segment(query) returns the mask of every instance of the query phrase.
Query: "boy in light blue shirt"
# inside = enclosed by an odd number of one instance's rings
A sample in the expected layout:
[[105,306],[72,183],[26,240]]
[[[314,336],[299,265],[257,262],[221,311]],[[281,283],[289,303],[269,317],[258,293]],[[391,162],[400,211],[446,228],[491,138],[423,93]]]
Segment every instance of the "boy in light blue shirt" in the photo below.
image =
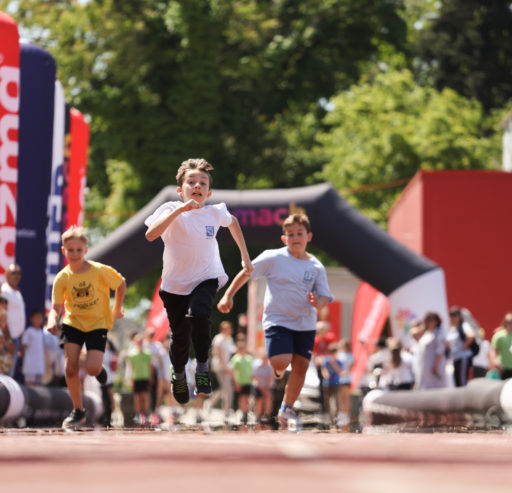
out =
[[227,313],[233,308],[233,298],[237,291],[251,278],[265,277],[267,281],[264,303],[263,325],[268,355],[276,379],[282,378],[287,367],[291,364],[291,369],[278,417],[281,425],[296,428],[301,426],[293,406],[302,389],[312,353],[316,331],[317,311],[333,300],[327,281],[325,268],[318,259],[306,251],[307,243],[311,241],[312,235],[308,216],[296,213],[289,216],[283,223],[283,234],[281,238],[285,247],[264,251],[252,262],[254,269],[251,275],[242,270],[235,277],[217,306],[222,313]]

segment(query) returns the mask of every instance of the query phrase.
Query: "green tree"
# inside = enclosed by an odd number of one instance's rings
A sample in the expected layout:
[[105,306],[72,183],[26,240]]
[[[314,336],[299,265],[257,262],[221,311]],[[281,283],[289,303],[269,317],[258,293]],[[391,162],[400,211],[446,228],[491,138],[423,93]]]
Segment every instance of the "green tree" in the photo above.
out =
[[401,191],[401,187],[379,188],[379,184],[408,181],[419,169],[481,169],[498,167],[501,157],[501,130],[498,125],[503,115],[496,114],[486,118],[479,102],[467,99],[450,89],[439,91],[416,84],[410,71],[391,71],[377,75],[373,80],[356,85],[332,98],[333,110],[327,114],[324,122],[328,129],[318,135],[319,147],[314,151],[322,155],[325,165],[318,176],[334,184],[350,202],[372,219],[385,226],[388,211]]
[[441,89],[448,87],[469,98],[474,98],[481,102],[485,110],[504,107],[512,99],[512,13],[510,0],[495,0],[483,2],[479,0],[442,0],[438,15],[426,22],[418,38],[417,52],[420,58],[427,64],[436,88]]

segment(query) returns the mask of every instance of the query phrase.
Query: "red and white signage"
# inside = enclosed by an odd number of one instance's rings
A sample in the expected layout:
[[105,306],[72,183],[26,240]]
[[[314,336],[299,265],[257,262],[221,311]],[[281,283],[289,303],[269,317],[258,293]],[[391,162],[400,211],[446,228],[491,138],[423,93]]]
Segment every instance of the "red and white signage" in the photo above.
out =
[[18,29],[14,21],[4,13],[0,11],[0,281],[4,280],[7,266],[15,260],[16,215],[18,172],[18,143],[19,111],[20,53]]
[[67,216],[67,225],[65,225],[64,230],[73,225],[82,226],[84,214],[85,194],[89,140],[89,125],[85,120],[83,114],[73,107],[70,111],[70,146],[69,169],[68,193]]
[[357,290],[353,310],[352,337],[352,349],[354,360],[354,365],[352,371],[352,388],[357,388],[361,378],[365,372],[368,358],[372,349],[379,339],[388,316],[390,307],[389,302],[386,296],[378,291],[366,282],[362,282]]

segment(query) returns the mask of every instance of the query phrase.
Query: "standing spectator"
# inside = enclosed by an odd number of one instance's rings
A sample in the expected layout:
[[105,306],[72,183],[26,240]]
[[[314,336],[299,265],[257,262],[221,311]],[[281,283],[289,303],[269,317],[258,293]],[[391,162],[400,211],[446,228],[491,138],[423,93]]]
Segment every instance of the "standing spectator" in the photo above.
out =
[[479,352],[474,356],[472,361],[473,365],[473,374],[474,378],[480,378],[485,377],[490,366],[490,359],[491,345],[490,341],[486,339],[485,331],[482,327],[479,330],[479,337],[480,341],[479,346]]
[[390,352],[391,358],[389,364],[383,368],[383,373],[380,380],[380,387],[389,390],[409,390],[413,387],[414,381],[414,376],[412,366],[412,358],[411,354],[403,350],[401,339],[389,337],[386,342]]
[[457,305],[450,308],[450,318],[451,326],[447,335],[447,339],[450,349],[450,353],[453,363],[454,379],[456,387],[466,386],[468,380],[473,354],[470,347],[475,340],[475,335],[469,323],[464,321],[461,310]]
[[244,336],[241,336],[237,338],[236,345],[237,349],[230,362],[230,365],[233,370],[234,383],[238,404],[238,408],[242,413],[242,424],[246,425],[248,422],[248,414],[250,410],[250,398],[252,386],[253,358],[246,350],[246,340]]
[[133,340],[135,348],[127,357],[132,369],[131,373],[132,381],[132,385],[134,396],[134,406],[136,414],[134,420],[136,424],[145,425],[148,423],[150,409],[149,398],[149,389],[150,385],[152,357],[150,351],[144,348],[144,338],[143,334],[137,334]]
[[152,357],[151,368],[150,389],[149,387],[150,408],[152,415],[152,422],[156,423],[159,419],[157,415],[156,410],[158,403],[158,388],[160,376],[163,371],[163,364],[162,357],[163,347],[160,341],[155,340],[155,330],[152,328],[148,328],[144,334],[144,346],[150,353]]
[[328,349],[328,355],[324,357],[321,370],[322,374],[324,394],[325,408],[329,418],[331,426],[335,424],[335,419],[339,418],[339,414],[341,409],[340,402],[340,394],[339,390],[340,386],[340,379],[343,369],[343,364],[338,358],[338,343],[331,343]]
[[30,318],[31,325],[23,332],[21,343],[21,355],[23,362],[23,372],[25,384],[29,386],[37,385],[41,385],[45,371],[45,352],[43,328],[44,320],[44,316],[41,311],[37,310],[31,313]]
[[107,373],[107,379],[105,384],[101,385],[101,392],[104,411],[101,421],[103,425],[109,429],[112,425],[111,420],[115,405],[113,387],[115,377],[118,367],[118,351],[111,339],[107,338],[107,342],[104,354],[103,363]]
[[[265,277],[267,281],[264,303],[263,326],[265,330],[265,339],[270,360],[276,380],[283,378],[287,367],[291,364],[291,369],[286,385],[282,404],[278,414],[280,424],[292,430],[300,428],[302,424],[294,409],[294,405],[303,387],[313,350],[318,312],[333,299],[329,289],[325,268],[318,259],[306,251],[307,244],[313,239],[309,218],[303,213],[293,213],[283,221],[281,240],[286,247],[275,249],[265,250],[254,261],[254,269],[253,278]],[[238,273],[217,305],[221,313],[227,313],[233,308],[233,296],[252,276],[246,269]]]
[[345,339],[341,339],[338,344],[338,351],[337,358],[342,364],[342,371],[340,375],[340,384],[339,391],[340,395],[339,399],[340,403],[340,407],[337,420],[337,426],[340,427],[347,425],[350,421],[350,391],[352,380],[352,368],[354,364],[354,359],[351,350],[351,345],[349,341]]
[[[62,251],[68,263],[56,276],[52,292],[52,307],[49,313],[47,327],[48,331],[56,336],[61,331],[61,341],[64,347],[66,380],[73,405],[73,409],[61,426],[67,430],[79,427],[86,422],[85,410],[83,409],[82,386],[80,379],[80,357],[84,344],[86,349],[84,365],[86,373],[97,378],[99,384],[104,384],[108,376],[102,365],[108,331],[113,327],[113,318],[122,318],[124,314],[123,302],[126,290],[126,283],[122,275],[111,267],[85,258],[87,251],[88,238],[83,227],[72,226],[62,234]],[[114,306],[110,306],[110,290],[115,290]],[[62,330],[58,327],[64,304]]]
[[259,352],[259,359],[255,363],[253,370],[253,381],[255,401],[254,407],[257,423],[264,425],[270,424],[270,422],[273,406],[273,396],[272,389],[274,380],[271,366],[269,362],[268,355],[265,349],[261,348]]
[[325,405],[322,370],[322,365],[324,360],[329,354],[329,346],[336,341],[336,335],[331,330],[329,321],[324,321],[322,320],[317,322],[317,330],[313,350],[313,361],[316,368],[319,382],[319,395],[322,418],[322,421],[326,422],[330,420]]
[[425,331],[418,342],[418,363],[419,373],[415,378],[415,389],[420,390],[434,388],[443,388],[447,386],[445,365],[446,366],[445,352],[446,350],[445,339],[441,325],[441,319],[437,313],[433,312],[428,312],[425,316],[424,321]]
[[507,313],[504,318],[502,325],[496,329],[491,341],[491,369],[497,369],[500,375],[502,380],[512,378],[512,313]]
[[15,371],[20,367],[19,363],[21,344],[21,337],[25,328],[26,324],[25,305],[23,297],[18,287],[21,280],[22,272],[21,267],[17,264],[13,263],[8,266],[5,274],[7,279],[1,286],[1,295],[8,300],[7,315],[7,325],[10,337],[15,347],[13,363],[10,372],[10,376],[14,378],[22,383],[23,377]]
[[219,333],[212,339],[212,355],[211,362],[212,370],[215,374],[219,387],[212,395],[208,404],[211,409],[220,398],[222,402],[222,408],[224,412],[224,418],[226,422],[232,409],[233,391],[233,380],[232,371],[229,365],[230,360],[236,349],[232,336],[233,332],[233,326],[231,322],[227,321],[222,321],[219,326]]
[[15,348],[10,338],[7,327],[7,313],[6,309],[7,301],[4,297],[0,297],[0,374],[7,375],[12,367],[13,359]]
[[52,334],[49,331],[45,330],[43,332],[45,352],[46,374],[44,381],[45,384],[51,386],[66,387],[65,372],[65,360],[64,351],[60,344],[59,337]]

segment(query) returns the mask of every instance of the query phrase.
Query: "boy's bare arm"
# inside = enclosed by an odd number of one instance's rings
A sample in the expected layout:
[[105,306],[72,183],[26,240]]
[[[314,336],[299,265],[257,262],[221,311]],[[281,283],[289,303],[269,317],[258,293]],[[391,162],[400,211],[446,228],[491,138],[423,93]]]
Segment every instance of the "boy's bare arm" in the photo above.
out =
[[233,306],[233,297],[238,291],[250,278],[250,274],[247,273],[245,269],[237,274],[217,305],[218,310],[222,313],[229,313]]
[[147,240],[151,242],[160,237],[170,224],[183,212],[189,211],[194,209],[198,209],[201,207],[197,201],[192,199],[182,204],[180,207],[179,207],[172,211],[169,215],[161,217],[149,226],[145,234]]
[[126,283],[124,280],[121,284],[115,291],[115,296],[114,305],[112,311],[114,318],[123,318],[124,312],[123,303],[126,291]]
[[231,224],[229,228],[231,234],[238,246],[242,259],[242,266],[245,272],[249,274],[254,270],[246,245],[245,241],[238,219],[232,215],[232,220]]
[[51,310],[49,311],[47,323],[47,331],[56,336],[59,335],[59,329],[58,324],[60,316],[62,309],[62,304],[53,304]]

